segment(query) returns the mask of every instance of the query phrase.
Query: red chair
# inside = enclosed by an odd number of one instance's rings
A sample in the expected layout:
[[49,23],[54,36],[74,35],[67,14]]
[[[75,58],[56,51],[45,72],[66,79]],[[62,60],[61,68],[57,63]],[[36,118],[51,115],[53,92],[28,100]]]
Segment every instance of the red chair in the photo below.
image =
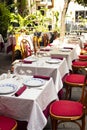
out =
[[[85,59],[85,61],[78,59],[76,61],[75,59],[72,63],[72,67],[73,73],[78,73],[78,71],[83,70],[81,69],[87,68],[87,61]],[[81,59],[81,56],[80,57]]]
[[22,59],[27,58],[25,57],[31,56],[32,52],[31,50],[30,43],[29,44],[28,40],[24,39],[22,39],[20,43],[21,52],[22,56]]
[[66,74],[63,79],[63,83],[66,90],[65,95],[65,99],[70,99],[71,97],[72,92],[72,88],[76,88],[74,87],[78,88],[78,87],[82,89],[86,84],[86,80],[87,76],[83,75],[84,74],[80,74],[68,73],[70,74]]
[[87,48],[87,43],[84,43],[84,49]]
[[87,61],[87,55],[79,55],[79,60],[86,61]]
[[15,119],[4,116],[0,116],[0,130],[17,130],[17,123]]
[[80,54],[84,55],[85,53],[87,56],[87,43],[84,43],[84,48],[82,48]]
[[[66,122],[72,122],[77,124],[80,128],[80,130],[85,130],[85,113],[87,105],[87,93],[86,89],[84,92],[85,87],[85,85],[82,90],[81,99],[80,101],[76,101],[64,100],[58,100],[53,102],[50,107],[50,115],[52,127],[52,130],[57,130],[57,126],[61,123]],[[83,93],[86,92],[86,95]],[[81,122],[78,122],[79,119]]]

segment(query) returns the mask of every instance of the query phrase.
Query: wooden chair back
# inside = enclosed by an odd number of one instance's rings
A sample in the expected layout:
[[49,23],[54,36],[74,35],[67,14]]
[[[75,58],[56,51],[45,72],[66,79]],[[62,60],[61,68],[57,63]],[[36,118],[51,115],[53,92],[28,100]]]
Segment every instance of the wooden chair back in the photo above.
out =
[[21,52],[22,56],[22,60],[23,59],[31,55],[31,49],[29,41],[25,39],[22,39],[20,43]]

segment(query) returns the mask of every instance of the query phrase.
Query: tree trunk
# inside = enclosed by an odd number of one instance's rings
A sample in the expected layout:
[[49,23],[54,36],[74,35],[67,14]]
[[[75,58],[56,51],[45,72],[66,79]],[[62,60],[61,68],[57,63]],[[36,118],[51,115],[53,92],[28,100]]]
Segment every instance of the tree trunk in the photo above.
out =
[[65,28],[65,19],[68,7],[69,4],[71,0],[65,0],[64,6],[63,9],[61,16],[61,22],[60,31],[60,35],[62,42],[64,40],[65,32],[66,31]]

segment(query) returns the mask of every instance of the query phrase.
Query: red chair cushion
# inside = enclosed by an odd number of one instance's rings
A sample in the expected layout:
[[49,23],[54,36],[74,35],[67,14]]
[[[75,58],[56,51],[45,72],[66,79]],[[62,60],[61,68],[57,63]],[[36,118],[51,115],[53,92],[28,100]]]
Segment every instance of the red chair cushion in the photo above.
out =
[[84,43],[84,48],[86,48],[87,47],[87,43]]
[[56,116],[80,116],[82,114],[83,110],[83,105],[81,103],[73,101],[63,100],[59,100],[61,101],[56,101],[51,104],[51,106],[50,113],[54,114]]
[[87,66],[87,61],[73,61],[72,65],[75,66]]
[[79,58],[85,60],[83,59],[87,59],[87,55],[79,55]]
[[0,116],[0,126],[1,130],[12,130],[12,128],[14,128],[16,124],[16,121],[13,119],[8,117],[2,116]]
[[83,49],[85,50],[83,51],[87,51],[87,47]]
[[64,80],[64,82],[73,83],[78,83],[76,84],[80,83],[78,84],[84,84],[85,76],[80,74],[70,74],[66,75],[66,76]]

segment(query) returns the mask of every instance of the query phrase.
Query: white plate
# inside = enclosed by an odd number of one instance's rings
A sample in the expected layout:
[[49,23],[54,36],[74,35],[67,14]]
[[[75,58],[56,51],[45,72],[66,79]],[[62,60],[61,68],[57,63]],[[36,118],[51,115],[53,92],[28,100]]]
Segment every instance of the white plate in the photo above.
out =
[[1,84],[0,85],[0,94],[9,94],[15,91],[16,91],[17,87],[16,85],[8,83],[3,83]]
[[43,79],[37,78],[29,78],[31,79],[26,79],[24,82],[25,85],[31,87],[39,87],[43,85],[44,85],[45,81]]
[[47,63],[54,64],[60,63],[61,60],[59,59],[50,59],[46,61]]
[[37,61],[37,58],[32,57],[29,57],[24,59],[26,61],[31,61],[32,62]]
[[70,52],[72,50],[70,49],[60,49],[60,51],[65,52]]

